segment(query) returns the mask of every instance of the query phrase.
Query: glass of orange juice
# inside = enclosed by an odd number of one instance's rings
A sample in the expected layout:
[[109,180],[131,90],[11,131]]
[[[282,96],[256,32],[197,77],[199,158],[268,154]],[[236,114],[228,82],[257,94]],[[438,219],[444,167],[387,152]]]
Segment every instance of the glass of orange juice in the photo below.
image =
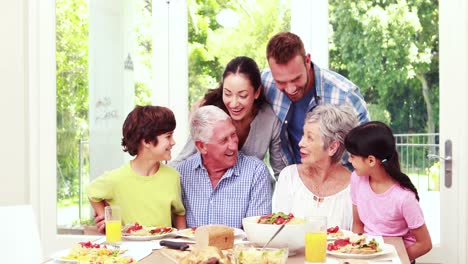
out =
[[106,237],[106,241],[109,243],[114,243],[121,242],[122,238],[121,231],[122,227],[121,226],[121,215],[122,215],[120,206],[113,205],[111,206],[106,206],[105,209],[105,219]]
[[326,216],[310,216],[305,218],[307,230],[305,236],[305,263],[326,263],[327,232],[327,220]]

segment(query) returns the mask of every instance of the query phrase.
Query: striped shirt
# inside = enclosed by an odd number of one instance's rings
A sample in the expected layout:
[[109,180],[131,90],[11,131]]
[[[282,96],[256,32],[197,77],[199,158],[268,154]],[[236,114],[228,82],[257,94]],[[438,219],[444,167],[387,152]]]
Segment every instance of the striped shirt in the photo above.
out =
[[[316,65],[312,63],[314,71],[314,87],[317,93],[320,103],[335,104],[348,104],[353,108],[361,124],[369,121],[370,119],[366,104],[357,86],[346,78],[337,73],[330,70],[320,68]],[[294,164],[298,163],[294,157],[292,147],[289,140],[288,133],[288,123],[290,111],[290,107],[292,103],[286,95],[278,89],[275,83],[270,69],[267,69],[262,72],[262,82],[265,96],[268,102],[272,107],[275,113],[282,122],[281,135],[280,133],[282,151],[287,158],[290,164]],[[317,104],[313,96],[308,106],[308,111],[312,111]]]
[[211,224],[220,224],[238,228],[242,228],[242,219],[251,216],[263,215],[271,213],[272,189],[270,181],[271,174],[264,163],[255,157],[245,155],[239,152],[237,161],[235,165],[227,170],[220,180],[215,188],[213,188],[206,169],[203,164],[201,155],[198,152],[179,164],[175,167],[181,173],[182,199],[186,209],[186,219],[188,227],[196,227]]

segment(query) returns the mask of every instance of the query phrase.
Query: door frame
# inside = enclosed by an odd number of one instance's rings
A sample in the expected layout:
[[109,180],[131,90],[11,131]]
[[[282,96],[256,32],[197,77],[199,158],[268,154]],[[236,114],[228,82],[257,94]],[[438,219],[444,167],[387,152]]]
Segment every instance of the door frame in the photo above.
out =
[[466,221],[468,209],[468,196],[466,190],[468,186],[467,173],[468,175],[468,126],[468,107],[467,102],[468,94],[468,6],[465,0],[455,0],[451,1],[439,1],[439,34],[440,44],[439,48],[440,56],[439,68],[440,72],[440,112],[439,116],[440,132],[440,155],[445,158],[445,140],[452,140],[452,155],[452,185],[449,189],[445,185],[444,161],[441,159],[441,178],[440,182],[441,198],[441,245],[435,247],[433,251],[442,263],[467,263],[467,244],[468,234]]

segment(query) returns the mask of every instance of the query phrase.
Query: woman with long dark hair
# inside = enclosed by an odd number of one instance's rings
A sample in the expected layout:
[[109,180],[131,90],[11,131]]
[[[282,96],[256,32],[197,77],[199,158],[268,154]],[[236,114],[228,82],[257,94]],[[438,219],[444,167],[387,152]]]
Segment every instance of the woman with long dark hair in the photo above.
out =
[[[231,117],[237,132],[239,140],[239,149],[246,155],[255,156],[262,161],[269,150],[269,161],[275,175],[278,175],[281,170],[287,165],[287,160],[283,155],[280,149],[280,140],[279,136],[281,124],[271,108],[264,98],[262,91],[261,77],[259,69],[255,61],[248,57],[242,55],[231,60],[227,65],[224,71],[222,79],[218,88],[208,91],[201,102],[201,106],[208,105],[214,105],[224,110]],[[184,148],[176,159],[170,163],[174,165],[181,161],[186,159],[196,152],[196,150],[193,140],[189,139]]]

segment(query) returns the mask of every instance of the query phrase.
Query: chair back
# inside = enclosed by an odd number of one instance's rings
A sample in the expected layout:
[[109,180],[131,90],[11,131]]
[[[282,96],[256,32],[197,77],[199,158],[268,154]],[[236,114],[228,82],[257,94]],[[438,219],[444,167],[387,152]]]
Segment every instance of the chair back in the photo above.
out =
[[1,258],[0,263],[8,263],[29,264],[40,263],[43,261],[42,256],[42,250],[38,230],[37,222],[31,205],[18,205],[14,206],[0,206],[0,253]]

